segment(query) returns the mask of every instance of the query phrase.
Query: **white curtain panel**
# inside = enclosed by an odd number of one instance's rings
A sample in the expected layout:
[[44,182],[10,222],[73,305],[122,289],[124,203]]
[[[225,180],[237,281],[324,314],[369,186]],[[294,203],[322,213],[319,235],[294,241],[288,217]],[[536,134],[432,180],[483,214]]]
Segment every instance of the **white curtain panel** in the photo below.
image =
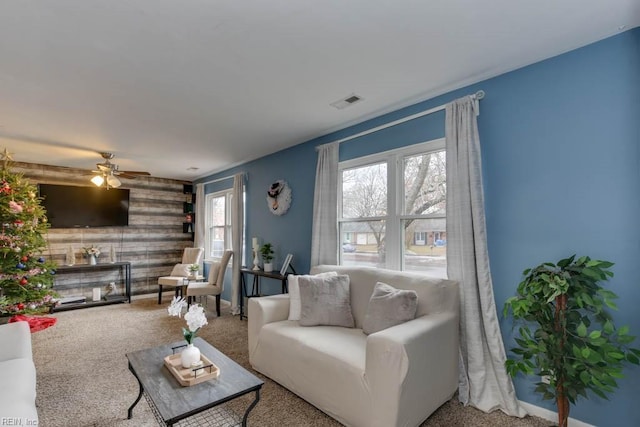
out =
[[473,406],[485,412],[490,412],[499,409],[512,416],[523,416],[527,413],[519,407],[513,384],[504,366],[506,357],[496,310],[487,249],[482,178],[480,143],[476,119],[478,107],[472,97],[468,96],[452,102],[446,106],[446,129],[447,217],[447,266],[448,278],[459,282],[461,295],[459,399],[463,404]]
[[235,315],[240,313],[239,304],[240,274],[240,269],[243,264],[244,214],[244,173],[239,173],[234,176],[233,193],[232,214],[232,249],[234,253],[232,260],[232,279],[231,302],[231,313]]
[[[205,203],[204,184],[196,184],[195,218],[194,231],[194,247],[205,248]],[[203,271],[203,263],[201,260],[200,265],[200,271]],[[202,259],[206,258],[206,254]]]
[[339,143],[331,143],[317,147],[318,155],[314,196],[312,236],[311,261],[311,267],[324,264],[337,264],[338,259],[337,255],[338,247],[337,214],[338,165]]

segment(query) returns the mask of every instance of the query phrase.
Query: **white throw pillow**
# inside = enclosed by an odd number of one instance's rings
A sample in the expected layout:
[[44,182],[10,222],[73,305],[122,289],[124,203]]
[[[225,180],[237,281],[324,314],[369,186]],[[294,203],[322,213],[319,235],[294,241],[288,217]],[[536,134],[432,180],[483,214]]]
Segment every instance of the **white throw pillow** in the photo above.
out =
[[173,269],[170,275],[171,276],[176,276],[185,277],[189,276],[190,273],[189,268],[192,264],[176,264]]
[[371,297],[369,303],[363,324],[363,332],[368,335],[382,330],[405,322],[414,319],[416,314],[418,298],[416,291],[412,290],[401,290],[380,282],[378,282],[375,287]]
[[[298,275],[288,274],[288,290],[290,301],[289,315],[288,320],[295,320],[299,322],[301,313],[301,303],[299,287],[298,278],[303,276],[308,277],[315,277],[312,275]],[[317,277],[323,278],[327,277],[336,276],[337,272],[333,271],[318,274]]]

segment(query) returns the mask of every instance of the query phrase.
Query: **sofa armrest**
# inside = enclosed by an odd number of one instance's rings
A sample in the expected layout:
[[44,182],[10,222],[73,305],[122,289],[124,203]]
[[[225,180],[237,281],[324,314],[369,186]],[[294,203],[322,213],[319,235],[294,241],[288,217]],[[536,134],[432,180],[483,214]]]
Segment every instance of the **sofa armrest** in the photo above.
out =
[[261,328],[266,324],[279,321],[287,320],[289,315],[289,294],[279,294],[262,297],[253,297],[248,299],[248,344],[250,357],[254,350],[257,343],[257,338]]
[[422,316],[408,322],[369,335],[367,339],[365,374],[371,391],[373,411],[377,414],[371,419],[377,420],[379,426],[419,425],[431,413],[452,396],[457,388],[458,378],[459,345],[458,336],[458,317],[454,311]]
[[4,325],[0,326],[0,361],[15,359],[27,359],[32,360],[32,352],[30,328],[28,322],[20,321],[21,322],[8,323]]

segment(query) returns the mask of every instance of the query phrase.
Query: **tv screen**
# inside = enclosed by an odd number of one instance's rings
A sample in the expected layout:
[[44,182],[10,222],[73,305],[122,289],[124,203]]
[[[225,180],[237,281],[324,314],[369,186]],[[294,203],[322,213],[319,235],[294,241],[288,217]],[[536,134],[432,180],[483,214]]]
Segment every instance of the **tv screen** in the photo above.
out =
[[128,226],[129,198],[129,189],[122,189],[91,187],[58,185],[50,184],[39,184],[39,194],[43,199],[42,205],[46,209],[48,221],[52,228],[99,227],[115,226]]

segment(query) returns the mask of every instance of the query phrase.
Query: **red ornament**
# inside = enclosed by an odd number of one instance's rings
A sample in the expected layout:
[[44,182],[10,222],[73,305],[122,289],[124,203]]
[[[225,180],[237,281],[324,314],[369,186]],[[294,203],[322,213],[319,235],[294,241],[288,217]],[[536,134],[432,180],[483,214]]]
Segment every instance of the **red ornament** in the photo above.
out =
[[23,256],[21,259],[22,262],[27,262],[29,258],[28,256]]
[[23,303],[19,303],[18,302],[17,307],[19,310],[23,310],[24,309],[24,305]]
[[28,283],[27,279],[23,277],[20,281],[20,283],[19,281],[20,285],[24,286]]

